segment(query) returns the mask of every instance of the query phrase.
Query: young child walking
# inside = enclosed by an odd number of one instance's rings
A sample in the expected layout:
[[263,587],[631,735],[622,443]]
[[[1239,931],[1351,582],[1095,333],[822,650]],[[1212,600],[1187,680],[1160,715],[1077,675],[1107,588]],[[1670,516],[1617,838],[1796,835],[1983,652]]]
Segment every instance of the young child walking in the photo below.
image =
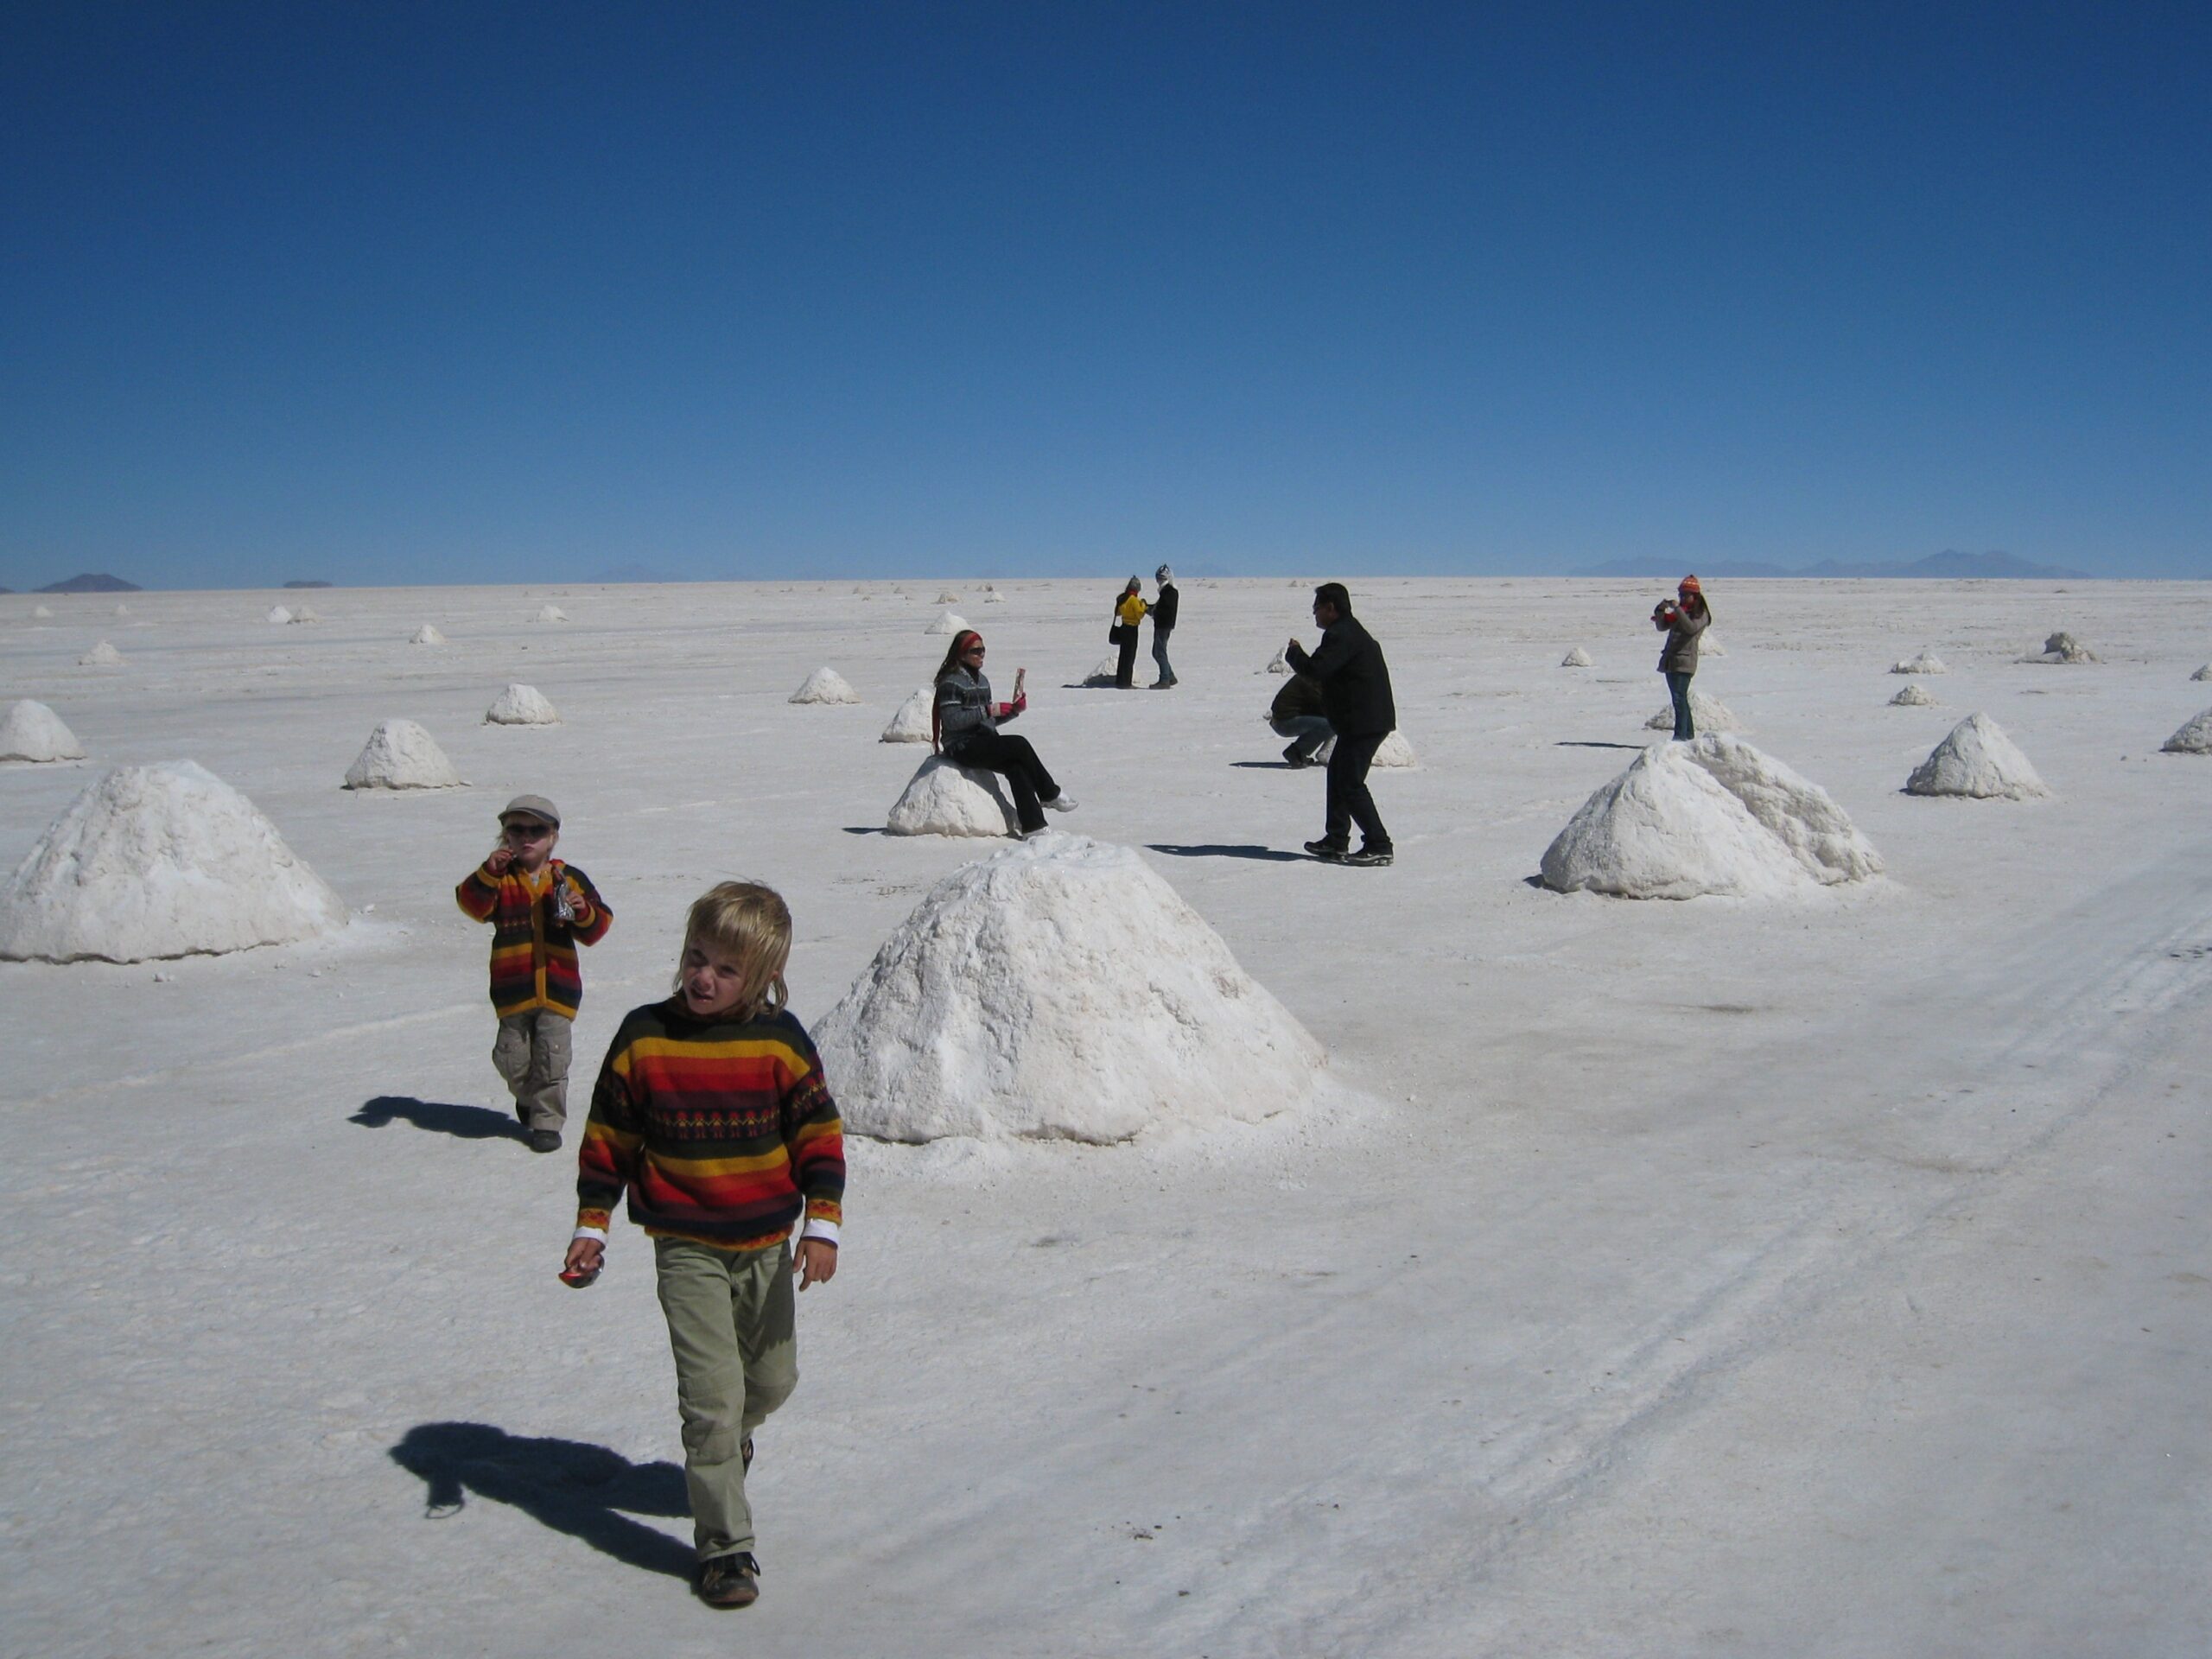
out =
[[499,815],[501,841],[455,891],[459,907],[472,918],[494,925],[490,959],[490,995],[499,1021],[493,1060],[512,1094],[531,1149],[540,1154],[558,1150],[566,1118],[566,1084],[570,1065],[572,1026],[583,994],[576,945],[597,944],[611,926],[612,912],[583,872],[550,855],[559,839],[560,814],[550,799],[524,794],[510,802]]
[[599,1077],[579,1153],[579,1211],[562,1277],[581,1288],[602,1268],[612,1208],[626,1188],[630,1217],[654,1240],[658,1291],[673,1351],[702,1599],[715,1608],[745,1607],[759,1595],[754,1525],[744,1484],[756,1427],[786,1400],[797,1382],[791,1236],[797,1230],[798,1290],[835,1276],[844,1177],[841,1122],[810,1039],[784,1003],[792,920],[782,898],[763,885],[726,881],[693,905],[672,996],[632,1010],[620,1026]]

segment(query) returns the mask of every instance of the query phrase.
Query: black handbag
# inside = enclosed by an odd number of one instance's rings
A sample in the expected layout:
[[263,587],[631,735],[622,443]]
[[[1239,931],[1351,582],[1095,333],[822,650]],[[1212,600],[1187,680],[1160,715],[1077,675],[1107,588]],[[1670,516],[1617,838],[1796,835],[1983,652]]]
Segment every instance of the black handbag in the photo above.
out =
[[1109,644],[1118,646],[1135,635],[1136,631],[1133,626],[1116,621],[1109,625]]

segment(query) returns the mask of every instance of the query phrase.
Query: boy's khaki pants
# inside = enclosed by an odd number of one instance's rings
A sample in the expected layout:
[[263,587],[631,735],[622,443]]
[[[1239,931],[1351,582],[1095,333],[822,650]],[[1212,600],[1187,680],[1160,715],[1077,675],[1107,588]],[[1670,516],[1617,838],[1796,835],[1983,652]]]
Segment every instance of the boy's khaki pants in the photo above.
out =
[[493,1051],[494,1064],[513,1096],[518,1116],[526,1128],[560,1131],[565,1123],[565,1090],[571,1058],[572,1020],[552,1009],[538,1008],[501,1018]]
[[789,1242],[738,1253],[665,1237],[655,1239],[659,1298],[667,1320],[677,1380],[687,1486],[695,1521],[695,1547],[700,1560],[753,1549],[756,1536],[745,1489],[741,1444],[789,1396],[797,1382],[793,1277]]

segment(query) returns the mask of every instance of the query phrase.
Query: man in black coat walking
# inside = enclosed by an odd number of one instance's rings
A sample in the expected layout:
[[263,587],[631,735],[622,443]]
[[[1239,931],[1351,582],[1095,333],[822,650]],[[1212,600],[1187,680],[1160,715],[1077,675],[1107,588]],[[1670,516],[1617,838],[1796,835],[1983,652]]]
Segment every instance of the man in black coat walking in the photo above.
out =
[[[1321,683],[1325,715],[1338,736],[1328,764],[1325,834],[1321,839],[1304,843],[1307,851],[1325,861],[1368,867],[1389,865],[1395,849],[1368,790],[1366,777],[1376,750],[1395,726],[1395,713],[1388,668],[1381,647],[1351,613],[1348,592],[1342,583],[1331,582],[1316,588],[1312,613],[1324,632],[1319,648],[1309,655],[1294,638],[1285,650],[1290,667]],[[1349,831],[1355,820],[1362,830],[1363,844],[1356,853],[1349,849]]]
[[1149,611],[1154,630],[1152,653],[1158,672],[1152,689],[1170,689],[1179,683],[1167,655],[1167,640],[1178,621],[1179,594],[1170,567],[1163,563],[1154,573],[1159,593]]

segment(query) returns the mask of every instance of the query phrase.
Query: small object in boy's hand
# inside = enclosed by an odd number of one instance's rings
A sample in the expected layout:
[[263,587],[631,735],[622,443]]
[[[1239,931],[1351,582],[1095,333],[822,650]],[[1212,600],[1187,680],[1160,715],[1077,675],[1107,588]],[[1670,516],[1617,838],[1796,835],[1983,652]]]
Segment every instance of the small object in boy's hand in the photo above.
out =
[[564,883],[555,887],[553,896],[553,912],[556,918],[563,923],[572,922],[575,918],[574,908]]
[[600,1275],[601,1268],[565,1268],[557,1274],[563,1282],[576,1289],[589,1287]]

